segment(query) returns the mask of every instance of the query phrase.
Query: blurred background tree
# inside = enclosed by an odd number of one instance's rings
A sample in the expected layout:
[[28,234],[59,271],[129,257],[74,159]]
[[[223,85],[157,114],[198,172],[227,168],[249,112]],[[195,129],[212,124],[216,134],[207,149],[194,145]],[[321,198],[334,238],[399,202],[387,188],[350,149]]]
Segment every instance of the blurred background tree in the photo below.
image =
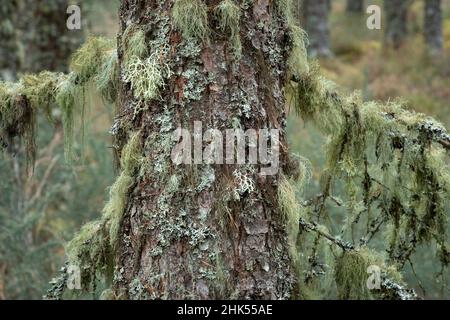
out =
[[364,11],[364,0],[347,0],[347,4],[346,8],[347,12],[352,13],[362,14]]
[[[36,161],[33,169],[27,167],[26,150],[19,140],[11,141],[7,152],[0,155],[0,258],[0,299],[40,299],[48,286],[48,282],[64,261],[64,245],[83,224],[97,215],[108,186],[114,177],[107,130],[111,119],[112,111],[105,108],[101,100],[96,100],[86,92],[85,98],[93,101],[86,127],[79,129],[78,134],[83,136],[87,132],[84,146],[76,146],[79,155],[83,149],[83,156],[76,166],[68,166],[64,161],[63,138],[61,116],[55,107],[53,117],[53,124],[49,124],[45,115],[38,115],[36,121],[38,129]],[[97,22],[107,18],[117,10],[117,3],[112,7],[109,1],[82,1],[82,30],[69,31],[66,26],[67,8],[72,1],[64,0],[5,0],[0,9],[2,44],[0,48],[0,79],[7,80],[17,79],[20,74],[35,73],[45,70],[67,72],[71,54],[84,42],[87,35],[101,35],[102,33],[89,26],[89,20]],[[117,27],[113,27],[108,35],[112,35]]]
[[441,0],[426,0],[425,3],[424,14],[425,18],[424,27],[425,39],[428,46],[432,52],[438,53],[442,50],[443,46],[442,21],[442,5]]
[[328,21],[330,6],[330,1],[326,0],[303,0],[300,9],[302,21],[302,25],[309,36],[309,46],[308,50],[310,55],[313,57],[330,57],[332,54],[329,48],[329,41],[330,33]]
[[384,6],[386,18],[386,25],[385,38],[387,45],[390,45],[396,48],[400,47],[403,43],[407,35],[407,18],[408,8],[412,1],[410,0],[392,0],[388,1],[384,1]]
[[0,47],[0,80],[4,80],[11,81],[16,79],[16,76],[19,69],[20,60],[16,26],[17,24],[16,18],[17,6],[17,1],[7,1],[0,6],[0,39],[2,39],[2,43]]

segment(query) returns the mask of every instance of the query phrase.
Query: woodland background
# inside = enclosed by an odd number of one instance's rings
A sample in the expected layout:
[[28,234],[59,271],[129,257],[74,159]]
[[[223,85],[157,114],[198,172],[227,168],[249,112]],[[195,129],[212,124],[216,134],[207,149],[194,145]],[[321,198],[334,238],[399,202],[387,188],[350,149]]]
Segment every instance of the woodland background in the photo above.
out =
[[[82,143],[75,145],[79,159],[71,166],[65,164],[62,131],[61,126],[49,124],[44,118],[38,120],[39,126],[37,142],[38,150],[34,172],[25,172],[23,168],[18,179],[17,168],[18,160],[5,153],[0,153],[0,299],[40,299],[48,288],[50,279],[56,275],[64,260],[64,247],[81,225],[98,217],[107,195],[107,187],[114,181],[113,159],[108,131],[112,122],[113,107],[104,103],[100,98],[88,94],[84,128],[77,127],[77,134],[84,137]],[[312,45],[317,40],[325,51],[319,51],[318,57],[324,74],[350,92],[354,90],[362,91],[364,99],[386,101],[398,97],[406,98],[410,108],[433,116],[449,129],[450,125],[449,101],[450,97],[450,0],[442,0],[443,18],[443,50],[432,55],[424,40],[424,0],[412,0],[406,18],[407,37],[396,49],[385,44],[385,20],[381,30],[367,30],[365,8],[362,13],[348,12],[346,0],[332,0],[327,12],[329,35],[329,42],[309,36]],[[319,192],[319,175],[324,165],[324,138],[312,125],[306,124],[299,118],[292,116],[289,120],[288,135],[292,152],[311,160],[312,177],[304,192],[311,197]],[[405,267],[406,280],[424,297],[434,299],[450,299],[450,276],[436,277],[442,271],[433,251],[419,248],[412,258],[415,263]],[[115,37],[118,27],[116,14],[119,4],[118,0],[85,0],[81,2],[83,25],[83,37],[90,35],[99,35]],[[33,63],[32,56],[22,49],[21,58],[25,67],[17,72],[32,72],[41,70]],[[337,224],[344,220],[345,212],[336,206],[332,215]],[[40,36],[33,33],[36,28],[28,27],[22,38]],[[383,1],[371,0],[365,4],[378,4],[383,9]],[[67,51],[76,49],[65,43]],[[69,38],[76,36],[67,31]],[[84,298],[98,298],[90,296],[80,296]]]

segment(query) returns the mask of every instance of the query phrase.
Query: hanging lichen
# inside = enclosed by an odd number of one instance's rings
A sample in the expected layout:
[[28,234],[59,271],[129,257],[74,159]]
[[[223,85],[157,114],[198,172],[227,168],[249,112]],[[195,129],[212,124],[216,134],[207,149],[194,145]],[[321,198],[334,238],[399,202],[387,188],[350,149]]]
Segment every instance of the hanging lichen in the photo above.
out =
[[97,88],[101,93],[102,97],[109,103],[113,103],[116,101],[118,92],[119,70],[119,66],[117,54],[117,50],[113,48],[109,53],[105,59],[105,62],[101,66],[97,75],[95,78],[95,83]]
[[109,238],[111,247],[115,247],[118,237],[120,227],[125,209],[127,195],[130,188],[135,181],[135,172],[141,158],[141,148],[140,133],[136,132],[131,135],[129,141],[122,150],[121,165],[121,173],[113,185],[110,190],[110,198],[103,211],[103,218],[108,221],[109,227]]
[[215,10],[216,14],[219,20],[219,26],[222,32],[230,32],[230,44],[233,50],[233,54],[236,59],[240,59],[242,52],[242,46],[239,31],[240,33],[240,22],[241,10],[238,5],[235,4],[233,0],[222,0]]
[[99,69],[103,64],[105,60],[105,54],[110,51],[113,46],[113,42],[109,39],[98,37],[90,37],[87,41],[80,49],[76,51],[71,60],[70,69],[77,75],[79,83],[82,84],[86,83],[93,78],[98,75]]
[[175,28],[181,31],[183,37],[187,40],[191,40],[195,39],[200,42],[207,41],[209,35],[208,16],[208,9],[206,3],[201,0],[176,0],[172,10],[173,21]]

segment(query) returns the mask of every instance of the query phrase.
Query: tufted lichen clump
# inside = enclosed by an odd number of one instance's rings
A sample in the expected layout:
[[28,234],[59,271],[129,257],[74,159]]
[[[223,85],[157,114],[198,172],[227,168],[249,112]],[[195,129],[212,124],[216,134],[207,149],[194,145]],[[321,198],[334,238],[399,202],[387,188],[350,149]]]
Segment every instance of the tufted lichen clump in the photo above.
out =
[[173,7],[172,13],[174,26],[181,32],[183,37],[187,40],[191,40],[195,39],[201,42],[207,41],[210,32],[208,25],[208,8],[204,1],[200,0],[176,0]]
[[123,80],[129,83],[135,99],[134,104],[134,114],[135,116],[147,108],[147,103],[152,100],[160,98],[160,91],[165,85],[165,80],[171,76],[172,72],[165,59],[169,51],[166,22],[163,18],[156,29],[156,37],[147,44],[144,30],[134,24],[130,24],[126,29],[123,34],[125,51],[124,55]]

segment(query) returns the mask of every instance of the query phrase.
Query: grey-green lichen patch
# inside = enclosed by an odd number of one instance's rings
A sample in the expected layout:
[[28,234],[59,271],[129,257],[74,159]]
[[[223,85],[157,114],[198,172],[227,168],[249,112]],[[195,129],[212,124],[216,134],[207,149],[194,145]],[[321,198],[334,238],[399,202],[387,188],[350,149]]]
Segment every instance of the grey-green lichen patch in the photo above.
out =
[[201,171],[200,176],[200,180],[199,184],[196,188],[196,191],[200,192],[209,188],[212,186],[216,178],[214,168],[211,166],[204,166],[204,167]]
[[236,168],[233,172],[234,183],[233,196],[235,200],[239,201],[243,195],[251,195],[255,190],[256,192],[256,187],[254,177],[255,171],[253,167],[249,166],[242,166],[244,167]]
[[155,51],[152,55],[145,59],[134,56],[130,58],[125,67],[123,80],[130,83],[135,98],[144,102],[160,97],[159,96],[160,89],[164,86],[164,78],[170,75],[170,69],[167,65],[161,64],[159,54]]
[[149,298],[148,294],[144,287],[139,278],[136,278],[129,284],[128,295],[131,300],[148,300]]
[[134,104],[134,117],[148,108],[148,102],[160,98],[160,92],[164,88],[166,79],[170,78],[172,72],[167,59],[169,52],[169,38],[170,26],[168,17],[164,17],[159,20],[154,32],[154,38],[147,40],[143,29],[134,24],[130,24],[125,31],[123,35],[124,43],[124,58],[123,75],[122,80],[129,83],[135,99]]
[[201,100],[203,96],[203,92],[205,91],[208,81],[203,72],[202,72],[195,67],[187,69],[181,75],[186,81],[183,94],[184,98],[188,100],[197,101]]

